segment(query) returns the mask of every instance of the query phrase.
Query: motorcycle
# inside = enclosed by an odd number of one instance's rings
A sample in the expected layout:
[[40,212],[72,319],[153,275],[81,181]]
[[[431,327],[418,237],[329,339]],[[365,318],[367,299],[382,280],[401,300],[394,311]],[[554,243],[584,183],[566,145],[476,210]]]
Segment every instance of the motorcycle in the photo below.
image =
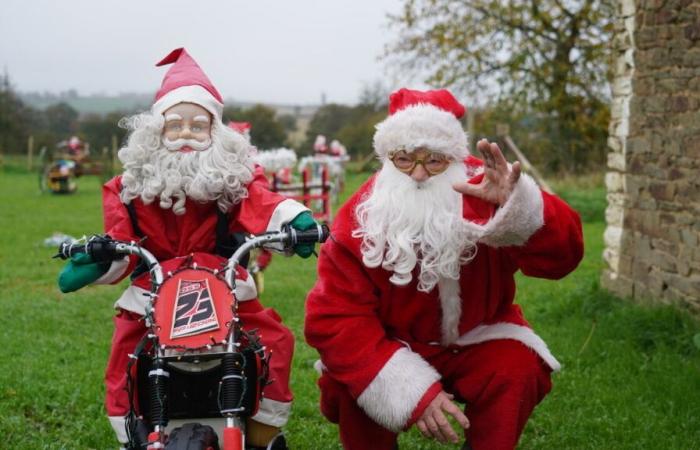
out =
[[[150,274],[151,284],[144,320],[148,331],[130,356],[127,372],[127,389],[130,400],[130,412],[126,418],[129,446],[134,449],[243,450],[245,446],[245,418],[253,416],[257,412],[262,390],[266,383],[269,357],[255,330],[245,330],[237,315],[236,274],[238,267],[251,250],[278,243],[288,250],[298,244],[323,243],[330,234],[327,225],[319,225],[315,230],[299,231],[287,226],[281,231],[249,236],[219,270],[198,266],[186,257],[178,269],[165,273],[154,255],[137,243],[117,241],[104,236],[93,236],[85,242],[65,242],[60,245],[56,258],[67,259],[78,253],[88,253],[97,261],[103,255],[134,255],[140,258]],[[225,419],[220,437],[209,424],[202,423],[215,418]],[[187,422],[172,430],[167,429],[170,419]],[[224,446],[218,446],[221,437]]]

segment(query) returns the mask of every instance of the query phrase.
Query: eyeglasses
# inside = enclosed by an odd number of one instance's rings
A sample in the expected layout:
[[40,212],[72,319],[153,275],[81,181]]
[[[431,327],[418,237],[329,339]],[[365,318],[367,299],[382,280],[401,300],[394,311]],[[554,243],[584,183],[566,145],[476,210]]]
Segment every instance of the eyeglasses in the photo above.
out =
[[440,153],[421,151],[415,151],[410,153],[404,150],[391,152],[388,157],[397,169],[403,173],[410,174],[418,164],[421,164],[429,175],[433,176],[441,173],[445,171],[451,162],[451,159]]

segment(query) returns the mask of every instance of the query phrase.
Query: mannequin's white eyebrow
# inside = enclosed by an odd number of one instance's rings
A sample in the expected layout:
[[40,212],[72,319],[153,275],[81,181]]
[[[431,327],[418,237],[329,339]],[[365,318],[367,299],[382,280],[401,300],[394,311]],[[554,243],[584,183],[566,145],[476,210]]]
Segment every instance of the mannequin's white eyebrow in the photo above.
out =
[[169,113],[165,118],[166,121],[182,120],[182,116],[178,115],[180,114],[173,113]]
[[194,122],[204,122],[209,123],[210,121],[209,117],[208,117],[204,115],[197,115],[199,116],[195,116],[193,119]]

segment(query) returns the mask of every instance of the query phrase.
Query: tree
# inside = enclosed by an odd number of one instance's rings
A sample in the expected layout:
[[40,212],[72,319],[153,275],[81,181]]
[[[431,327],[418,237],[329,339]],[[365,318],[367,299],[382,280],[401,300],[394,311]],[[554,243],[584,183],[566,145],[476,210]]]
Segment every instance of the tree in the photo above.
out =
[[78,112],[65,102],[60,102],[46,108],[44,115],[46,119],[47,126],[49,131],[59,136],[66,138],[70,137],[69,135],[74,134],[77,130]]
[[89,143],[93,152],[101,151],[105,147],[110,148],[112,144],[112,136],[116,136],[118,143],[122,142],[126,134],[126,130],[118,126],[118,122],[125,114],[118,112],[112,112],[105,115],[95,114],[88,114],[79,121],[79,134]]
[[32,123],[35,118],[36,112],[21,101],[15,93],[12,87],[9,76],[6,72],[0,78],[0,154],[7,153],[20,153],[26,151],[26,144]]
[[[609,46],[615,14],[612,0],[407,0],[401,13],[389,17],[390,24],[399,32],[397,40],[386,47],[385,58],[397,63],[399,68],[424,77],[432,85],[449,87],[471,96],[508,103],[510,111],[531,111],[544,118],[538,131],[549,140],[553,166],[565,165],[567,169],[574,170],[585,165],[590,155],[586,150],[594,140],[596,146],[605,146],[605,139],[601,138],[599,118],[606,115],[607,105],[610,52]],[[583,111],[593,115],[579,116]]]
[[245,109],[234,107],[225,108],[224,113],[224,124],[229,120],[240,122],[247,122],[251,123],[251,143],[261,150],[281,147],[286,144],[286,134],[284,126],[276,118],[276,111],[259,103],[251,108]]

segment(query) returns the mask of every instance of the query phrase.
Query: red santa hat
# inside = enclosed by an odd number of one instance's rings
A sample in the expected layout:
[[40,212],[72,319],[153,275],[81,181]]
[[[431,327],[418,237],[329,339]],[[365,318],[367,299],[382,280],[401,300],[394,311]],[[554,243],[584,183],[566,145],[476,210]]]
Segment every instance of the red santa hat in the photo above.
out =
[[221,118],[223,110],[223,101],[220,94],[199,66],[183,47],[174,50],[159,62],[155,66],[173,64],[164,77],[162,84],[155,97],[155,101],[152,107],[152,112],[161,114],[167,109],[179,103],[194,103],[204,108],[216,117]]
[[467,137],[459,120],[465,113],[465,107],[459,103],[451,93],[445,89],[425,91],[420,91],[403,88],[391,94],[389,105],[389,116],[383,121],[377,124],[373,142],[375,153],[384,160],[391,151],[401,150],[412,151],[418,148],[426,148],[432,151],[439,152],[458,160],[462,160],[468,156]]
[[228,127],[241,134],[245,134],[249,133],[252,127],[251,123],[247,122],[239,122],[229,121],[228,123]]

